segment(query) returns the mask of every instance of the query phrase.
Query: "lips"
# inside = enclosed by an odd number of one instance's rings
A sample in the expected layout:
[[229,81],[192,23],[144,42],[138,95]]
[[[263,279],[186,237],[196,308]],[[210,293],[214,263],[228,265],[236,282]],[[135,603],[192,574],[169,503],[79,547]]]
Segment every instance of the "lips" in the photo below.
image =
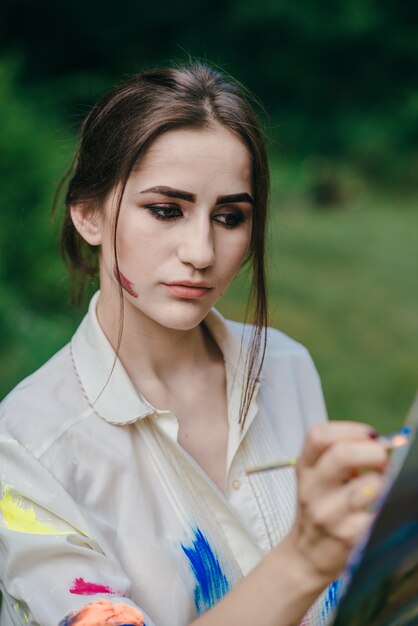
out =
[[197,282],[185,281],[181,283],[165,283],[165,287],[167,288],[170,293],[176,297],[187,299],[198,299],[203,297],[211,291],[212,287],[206,282]]

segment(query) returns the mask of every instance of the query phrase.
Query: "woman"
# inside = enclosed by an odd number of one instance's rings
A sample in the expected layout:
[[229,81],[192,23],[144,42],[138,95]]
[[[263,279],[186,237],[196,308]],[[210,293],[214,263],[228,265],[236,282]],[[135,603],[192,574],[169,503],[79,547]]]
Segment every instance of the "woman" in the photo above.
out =
[[[336,580],[356,537],[370,521],[367,508],[380,487],[387,456],[366,424],[327,423],[318,376],[305,349],[278,331],[265,329],[267,316],[264,269],[264,247],[268,189],[268,164],[255,115],[239,87],[202,64],[139,74],[103,97],[84,122],[80,145],[67,193],[62,245],[80,294],[85,277],[99,271],[101,291],[92,298],[88,313],[70,343],[8,396],[1,410],[1,466],[2,626],[27,623],[41,626],[121,624],[168,626],[226,624],[274,626],[323,623],[334,602]],[[224,320],[213,308],[245,261],[252,263],[255,324],[249,328]],[[252,464],[299,455],[297,496],[293,468],[251,475],[245,469]]]

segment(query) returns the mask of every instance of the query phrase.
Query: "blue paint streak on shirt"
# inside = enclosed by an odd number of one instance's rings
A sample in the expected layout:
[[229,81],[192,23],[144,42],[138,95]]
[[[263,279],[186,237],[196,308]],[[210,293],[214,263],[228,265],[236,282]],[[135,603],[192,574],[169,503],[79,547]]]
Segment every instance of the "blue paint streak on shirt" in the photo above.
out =
[[209,609],[225,595],[230,589],[230,585],[223,571],[206,538],[197,527],[194,531],[195,537],[192,543],[192,546],[188,547],[181,545],[183,551],[189,560],[189,563],[197,582],[194,592],[194,600],[197,613],[199,614]]
[[325,621],[329,613],[335,609],[338,603],[339,597],[339,593],[341,585],[341,580],[336,580],[328,587],[324,602],[322,613],[323,620]]

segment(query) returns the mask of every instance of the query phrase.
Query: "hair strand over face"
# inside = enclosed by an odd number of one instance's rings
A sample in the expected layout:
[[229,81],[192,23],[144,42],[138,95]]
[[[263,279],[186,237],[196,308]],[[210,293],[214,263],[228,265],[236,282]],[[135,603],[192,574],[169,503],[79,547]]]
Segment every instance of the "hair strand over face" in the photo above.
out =
[[[74,226],[70,211],[72,204],[85,204],[87,210],[101,210],[111,191],[119,185],[120,191],[115,213],[114,242],[115,265],[117,269],[116,230],[123,192],[130,174],[156,138],[167,131],[178,129],[209,129],[218,124],[235,134],[245,145],[250,155],[252,164],[252,182],[254,201],[252,234],[247,260],[252,266],[251,300],[253,328],[246,359],[246,382],[241,398],[240,421],[243,426],[259,377],[266,347],[267,301],[265,270],[265,246],[267,213],[269,190],[269,175],[266,153],[258,121],[244,89],[231,79],[226,79],[219,71],[201,63],[191,63],[181,67],[160,69],[135,75],[103,96],[93,108],[82,125],[79,148],[70,177],[65,198],[66,209],[61,234],[61,249],[73,281],[73,300],[80,301],[88,277],[96,275],[98,270],[97,249],[84,241]],[[122,332],[121,327],[116,354],[120,347]]]

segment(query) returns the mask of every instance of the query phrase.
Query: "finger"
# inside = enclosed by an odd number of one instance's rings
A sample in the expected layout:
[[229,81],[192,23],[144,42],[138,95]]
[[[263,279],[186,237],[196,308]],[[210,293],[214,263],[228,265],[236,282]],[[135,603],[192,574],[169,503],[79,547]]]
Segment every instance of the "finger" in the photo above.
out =
[[321,498],[315,498],[315,507],[317,511],[313,516],[318,524],[318,522],[328,528],[338,524],[339,520],[344,519],[352,513],[356,513],[363,510],[367,510],[376,500],[382,491],[385,481],[381,474],[374,472],[370,472],[336,489],[330,490]]
[[312,480],[316,480],[318,485],[325,489],[330,486],[340,484],[352,479],[359,474],[360,471],[371,470],[382,472],[385,470],[388,459],[388,453],[384,445],[378,442],[369,439],[361,441],[341,441],[330,446],[321,456],[312,472]]
[[368,509],[372,506],[380,496],[386,483],[382,475],[375,472],[370,472],[352,481],[342,488],[348,490],[348,506],[351,511],[358,511]]
[[360,512],[353,513],[342,520],[335,530],[335,536],[345,545],[351,549],[359,539],[367,533],[375,517],[373,513],[364,511],[358,511]]
[[[305,528],[307,524],[312,526],[312,531],[316,536],[333,538],[344,543],[349,543],[357,537],[358,529],[363,529],[362,520],[370,521],[371,515],[367,510],[381,492],[384,481],[381,475],[377,473],[372,473],[358,478],[337,489],[330,490],[321,498],[315,498],[301,507],[301,520]],[[365,518],[363,513],[367,513]]]
[[303,512],[303,515],[312,521],[314,525],[326,529],[330,529],[349,514],[367,509],[378,497],[382,490],[385,483],[384,479],[381,474],[375,472],[371,472],[351,481],[348,483],[337,488],[329,489],[321,496],[313,496],[311,491],[307,490],[306,494],[301,494],[300,501],[300,508]]
[[312,425],[308,430],[302,452],[299,458],[298,465],[302,467],[314,465],[327,448],[340,441],[359,440],[366,440],[376,435],[375,432],[370,425],[356,422],[346,421],[332,421],[324,423]]
[[299,531],[303,536],[303,540],[299,544],[305,552],[317,571],[326,574],[326,572],[334,572],[333,577],[337,575],[345,565],[349,554],[355,544],[369,529],[375,516],[369,512],[359,511],[346,516],[339,520],[337,524],[329,528],[326,521],[323,525],[316,526],[299,521]]

